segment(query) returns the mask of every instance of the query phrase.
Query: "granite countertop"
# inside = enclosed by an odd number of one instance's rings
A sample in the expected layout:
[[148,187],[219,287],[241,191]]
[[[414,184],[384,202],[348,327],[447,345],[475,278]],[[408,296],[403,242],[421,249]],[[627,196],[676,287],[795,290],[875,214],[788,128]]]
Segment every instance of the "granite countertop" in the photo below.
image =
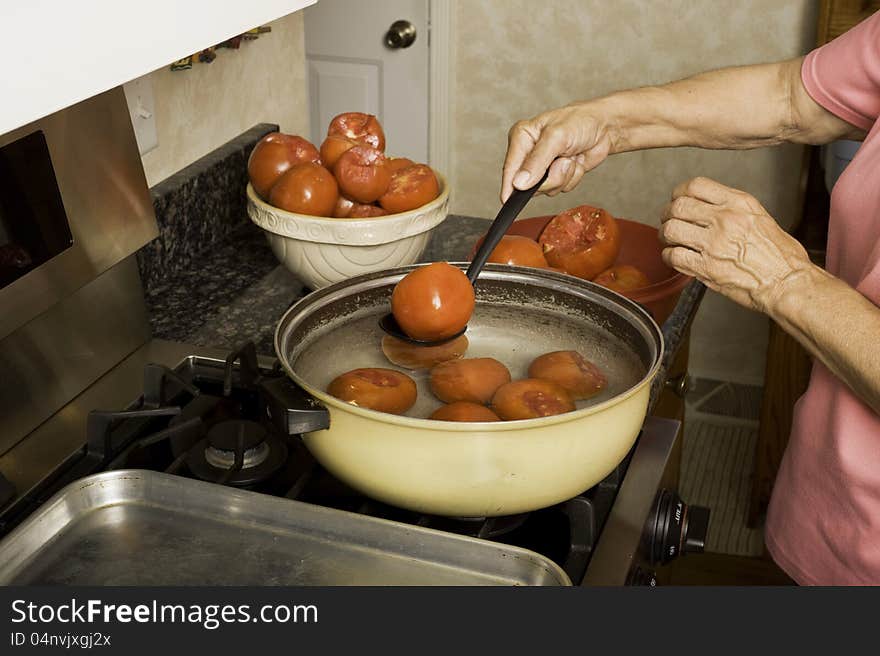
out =
[[[274,355],[274,332],[280,318],[289,307],[308,292],[301,282],[279,264],[260,229],[248,222],[228,237],[227,243],[219,245],[192,266],[148,289],[146,297],[155,337],[202,346],[233,348],[245,341],[254,341],[261,355]],[[474,242],[485,232],[488,220],[452,215],[433,231],[421,261],[466,261]]]
[[[147,287],[146,298],[155,337],[199,346],[232,349],[249,340],[255,342],[259,354],[274,356],[274,332],[279,319],[289,307],[309,291],[276,260],[261,230],[248,221],[236,229],[189,265],[155,285]],[[467,261],[473,244],[486,231],[489,220],[451,214],[433,233],[421,261]],[[656,379],[652,397],[656,397],[666,377],[665,371],[676,356],[687,328],[705,292],[705,286],[693,281],[683,292],[675,309],[662,327],[666,346],[663,368]]]

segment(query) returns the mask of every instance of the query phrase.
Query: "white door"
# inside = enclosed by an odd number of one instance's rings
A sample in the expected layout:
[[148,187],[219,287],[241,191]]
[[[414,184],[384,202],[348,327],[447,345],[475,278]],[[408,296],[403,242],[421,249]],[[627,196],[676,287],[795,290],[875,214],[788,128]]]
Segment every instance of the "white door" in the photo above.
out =
[[[323,140],[330,121],[337,114],[349,111],[367,112],[378,117],[386,135],[386,153],[391,156],[404,156],[419,162],[428,162],[428,89],[429,83],[428,0],[321,0],[304,11],[305,47],[309,79],[311,139],[318,147]],[[415,40],[405,47],[388,47],[385,36],[396,21],[407,21],[415,31]],[[403,34],[412,31],[401,24]]]

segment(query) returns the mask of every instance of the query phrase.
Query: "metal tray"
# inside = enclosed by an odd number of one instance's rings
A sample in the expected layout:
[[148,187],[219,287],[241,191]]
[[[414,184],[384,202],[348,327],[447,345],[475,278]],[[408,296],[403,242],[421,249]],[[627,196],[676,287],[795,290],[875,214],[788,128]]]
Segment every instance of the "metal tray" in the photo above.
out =
[[532,551],[510,546],[151,471],[117,470],[82,478],[61,490],[0,543],[0,584],[159,585],[571,585],[569,578],[554,562]]

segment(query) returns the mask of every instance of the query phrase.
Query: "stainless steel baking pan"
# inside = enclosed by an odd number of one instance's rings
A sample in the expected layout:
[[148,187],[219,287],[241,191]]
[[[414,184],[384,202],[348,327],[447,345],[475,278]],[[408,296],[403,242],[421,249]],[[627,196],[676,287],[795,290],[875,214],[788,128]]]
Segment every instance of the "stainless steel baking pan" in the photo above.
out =
[[150,471],[118,470],[89,476],[66,486],[0,543],[0,584],[157,585],[571,585],[569,578],[554,562],[536,553],[519,548]]

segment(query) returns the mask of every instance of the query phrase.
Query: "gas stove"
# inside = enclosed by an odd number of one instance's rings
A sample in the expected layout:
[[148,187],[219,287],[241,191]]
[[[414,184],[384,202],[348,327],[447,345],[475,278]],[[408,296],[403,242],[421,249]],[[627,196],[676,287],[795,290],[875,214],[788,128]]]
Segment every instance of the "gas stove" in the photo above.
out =
[[[488,545],[505,544],[525,558],[535,553],[577,584],[651,583],[652,568],[685,551],[701,549],[709,511],[688,507],[660,482],[680,426],[678,422],[648,418],[634,449],[607,478],[593,488],[561,504],[523,515],[493,518],[443,518],[409,512],[364,497],[331,476],[307,453],[299,434],[318,429],[329,414],[282,373],[272,358],[260,358],[252,344],[227,352],[152,339],[136,256],[159,232],[122,88],[113,89],[0,136],[0,157],[12,173],[0,179],[0,206],[15,208],[13,213],[0,212],[0,248],[17,255],[0,262],[0,372],[0,539],[51,508],[68,518],[65,503],[48,502],[67,489],[109,488],[104,472],[129,472],[147,487],[162,488],[187,537],[192,538],[187,511],[199,502],[206,508],[219,498],[231,508],[254,507],[276,526],[296,508],[314,520],[333,521],[340,537],[354,525],[403,537],[434,538],[459,552],[486,552]],[[106,543],[115,549],[137,542],[153,555],[166,546],[147,530],[131,543],[112,534]],[[254,533],[236,526],[236,555],[251,547]],[[54,536],[39,534],[30,545],[37,551]],[[171,489],[191,491],[178,501]],[[255,570],[262,575],[263,561],[255,557]],[[93,536],[92,527],[84,531],[87,544]],[[273,552],[284,563],[288,551]],[[351,581],[364,569],[351,568]],[[74,555],[94,555],[87,547]],[[199,557],[186,547],[181,555]],[[218,528],[220,543],[228,535]]]
[[[654,584],[653,568],[685,552],[702,550],[709,511],[685,505],[673,492],[659,488],[660,478],[681,425],[676,421],[648,417],[634,449],[601,483],[564,503],[528,513],[490,518],[451,518],[416,513],[372,500],[335,478],[312,457],[295,431],[297,426],[314,425],[322,409],[290,381],[273,359],[259,357],[251,342],[220,357],[214,350],[193,348],[172,367],[160,361],[146,361],[138,371],[137,361],[156,356],[166,360],[187,346],[154,342],[111,372],[71,408],[46,423],[45,431],[67,434],[70,452],[28,484],[28,489],[15,490],[9,480],[0,513],[0,538],[11,530],[67,484],[98,472],[126,469],[151,470],[455,534],[511,545],[537,552],[558,564],[575,584]],[[114,409],[108,393],[140,384],[143,388],[133,401]],[[18,457],[29,457],[14,450],[0,459],[0,474]],[[60,440],[47,437],[43,443],[57,445]]]

